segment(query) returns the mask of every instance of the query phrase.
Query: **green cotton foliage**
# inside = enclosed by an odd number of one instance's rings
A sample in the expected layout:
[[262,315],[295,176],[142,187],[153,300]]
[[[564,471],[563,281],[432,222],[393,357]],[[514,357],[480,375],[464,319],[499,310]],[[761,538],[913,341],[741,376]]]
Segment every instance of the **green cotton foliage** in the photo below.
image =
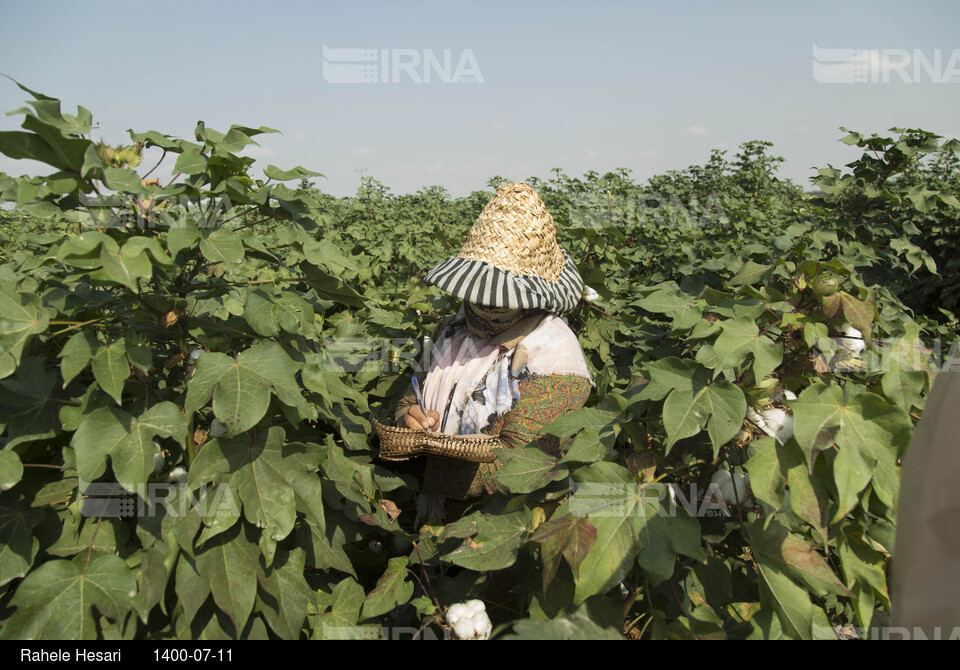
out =
[[[522,638],[832,638],[834,622],[866,627],[890,613],[888,576],[900,492],[899,470],[939,363],[930,357],[929,339],[957,333],[947,290],[960,282],[956,260],[957,146],[923,130],[894,130],[891,138],[850,133],[843,141],[864,155],[844,169],[821,168],[814,194],[776,176],[781,160],[764,141],[745,142],[733,156],[716,149],[705,164],[635,182],[628,170],[527,180],[549,206],[562,243],[595,293],[564,317],[579,338],[594,384],[586,405],[543,427],[548,439],[497,453],[503,467],[483,473],[497,493],[419,517],[417,465],[379,461],[372,419],[390,422],[422,360],[424,337],[459,305],[421,280],[427,269],[451,256],[503,177],[456,199],[440,186],[400,195],[368,176],[351,197],[335,198],[315,187],[311,169],[266,166],[263,176],[240,151],[272,128],[197,126],[192,142],[155,131],[130,132],[131,146],[106,149],[90,138],[92,113],[63,114],[57,100],[21,87],[31,97],[19,130],[0,133],[0,154],[48,164],[50,175],[1,178],[0,251],[0,594],[7,609],[0,638],[326,639],[450,635],[444,612],[455,603],[482,600],[499,636]],[[162,186],[132,156],[153,151],[178,178]]]

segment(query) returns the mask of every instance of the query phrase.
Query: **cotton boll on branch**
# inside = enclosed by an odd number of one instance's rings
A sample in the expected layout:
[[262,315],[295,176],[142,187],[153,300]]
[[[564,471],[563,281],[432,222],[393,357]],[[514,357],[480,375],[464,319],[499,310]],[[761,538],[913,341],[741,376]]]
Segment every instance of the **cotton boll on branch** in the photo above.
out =
[[782,409],[774,407],[762,411],[758,414],[763,418],[765,425],[764,429],[767,434],[775,438],[782,445],[793,436],[793,416]]
[[843,324],[842,330],[844,337],[839,338],[838,342],[841,348],[856,356],[866,347],[866,343],[861,332],[849,324]]
[[492,625],[486,612],[484,603],[478,599],[465,602],[453,605],[448,609],[446,617],[449,624],[453,629],[457,638],[461,640],[487,640],[492,630]]
[[583,290],[583,300],[589,303],[593,303],[600,297],[597,291],[591,287],[585,286]]
[[[732,504],[741,504],[746,501],[749,494],[749,476],[739,473],[734,473],[731,475],[730,471],[725,469],[718,469],[711,478],[710,483],[718,486],[721,495],[725,503]],[[736,488],[736,492],[734,492],[734,484]]]

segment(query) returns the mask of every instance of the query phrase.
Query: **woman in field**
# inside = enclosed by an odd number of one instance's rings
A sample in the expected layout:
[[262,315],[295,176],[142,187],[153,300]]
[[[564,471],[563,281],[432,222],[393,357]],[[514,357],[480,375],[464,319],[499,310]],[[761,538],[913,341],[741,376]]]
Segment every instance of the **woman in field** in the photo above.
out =
[[[578,339],[559,315],[574,308],[583,293],[583,282],[573,261],[557,243],[554,222],[538,194],[524,183],[501,185],[471,230],[458,256],[441,263],[427,274],[424,281],[464,301],[460,311],[439,324],[422,393],[424,412],[412,392],[401,401],[396,417],[399,426],[451,435],[497,435],[499,447],[520,448],[534,441],[546,452],[557,454],[558,438],[543,435],[543,427],[569,410],[583,406],[593,385]],[[496,477],[502,462],[482,463],[428,455],[418,517],[440,517],[443,498],[463,500],[503,490]]]

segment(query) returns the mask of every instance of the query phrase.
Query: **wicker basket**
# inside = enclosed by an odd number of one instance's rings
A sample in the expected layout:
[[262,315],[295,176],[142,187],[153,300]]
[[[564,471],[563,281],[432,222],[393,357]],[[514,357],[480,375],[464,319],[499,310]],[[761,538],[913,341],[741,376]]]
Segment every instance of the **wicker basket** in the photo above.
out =
[[464,435],[456,436],[423,430],[415,430],[382,424],[374,419],[374,425],[380,440],[380,458],[392,461],[406,460],[421,455],[431,455],[482,463],[494,462],[496,457],[491,450],[502,446],[497,437],[485,435]]

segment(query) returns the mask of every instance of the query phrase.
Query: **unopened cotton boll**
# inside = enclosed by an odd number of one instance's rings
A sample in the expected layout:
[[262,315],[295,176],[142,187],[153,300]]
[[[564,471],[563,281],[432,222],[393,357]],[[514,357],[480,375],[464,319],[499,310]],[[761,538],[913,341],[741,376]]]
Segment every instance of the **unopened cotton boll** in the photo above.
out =
[[[734,473],[731,475],[730,471],[725,469],[719,469],[712,475],[710,483],[718,486],[721,495],[725,503],[743,503],[747,499],[749,492],[749,476],[739,473]],[[736,494],[734,491],[734,482],[736,485]]]
[[492,629],[492,625],[486,612],[484,603],[478,599],[452,605],[448,610],[446,617],[449,625],[453,627],[455,636],[460,640],[488,639]]
[[225,435],[227,431],[225,427],[218,419],[214,418],[211,423],[210,432],[211,437],[220,437]]
[[600,297],[597,291],[591,287],[585,286],[583,290],[583,299],[587,302],[593,303]]

